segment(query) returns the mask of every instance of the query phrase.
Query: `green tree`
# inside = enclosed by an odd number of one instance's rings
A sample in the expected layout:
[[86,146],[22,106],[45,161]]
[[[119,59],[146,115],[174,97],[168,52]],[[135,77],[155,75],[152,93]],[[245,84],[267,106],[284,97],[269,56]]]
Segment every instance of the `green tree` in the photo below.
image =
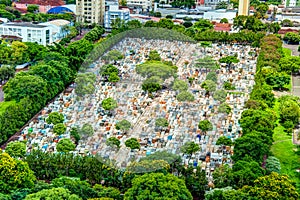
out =
[[88,136],[92,136],[94,133],[94,129],[92,125],[88,123],[87,123],[83,125],[80,130],[80,135],[84,137]]
[[287,41],[289,45],[290,44],[299,44],[300,38],[299,34],[291,32],[289,32],[285,34],[283,40]]
[[180,149],[181,152],[187,155],[189,155],[190,159],[191,157],[194,153],[195,153],[200,150],[200,149],[199,145],[194,142],[186,142]]
[[221,104],[220,105],[218,108],[218,112],[220,113],[224,113],[229,114],[232,110],[232,109],[228,103],[225,102]]
[[141,174],[155,172],[160,172],[165,173],[169,170],[170,166],[166,161],[162,160],[144,160],[137,162],[133,162],[126,168],[126,172],[128,172],[132,174]]
[[222,18],[220,21],[220,23],[228,23],[228,19],[226,18]]
[[288,19],[285,19],[281,22],[281,26],[284,27],[293,27],[294,25],[292,21]]
[[128,131],[131,127],[131,123],[128,121],[124,119],[116,123],[116,129],[118,130],[122,130],[122,132],[126,133],[126,131]]
[[162,82],[161,78],[160,78],[157,76],[153,76],[149,78],[147,78],[144,82],[143,80],[142,86],[142,90],[147,91],[150,93],[156,92],[157,91],[161,89],[162,89]]
[[172,89],[176,91],[181,91],[179,92],[187,91],[188,89],[188,85],[185,81],[177,79],[173,82],[173,84]]
[[236,161],[242,160],[247,156],[251,158],[255,161],[259,163],[262,163],[263,159],[264,156],[270,154],[270,144],[266,143],[263,139],[262,140],[260,134],[256,133],[249,133],[244,136],[241,137],[236,140],[235,139],[234,150],[234,154],[232,157],[233,160]]
[[201,32],[213,29],[213,25],[209,20],[205,19],[199,19],[199,21],[195,22],[193,26],[194,27],[196,31]]
[[27,12],[31,13],[35,13],[35,12],[39,11],[39,6],[37,5],[28,5],[27,8]]
[[206,77],[206,80],[210,80],[216,83],[217,83],[218,79],[216,72],[212,71],[214,72],[209,72]]
[[119,81],[120,79],[118,75],[119,74],[113,73],[112,72],[109,76],[108,81],[112,83],[115,83]]
[[279,109],[280,117],[280,121],[281,123],[285,123],[287,121],[291,121],[295,125],[299,123],[300,113],[299,104],[291,100],[289,100],[281,103]]
[[9,142],[5,149],[5,152],[9,154],[11,157],[18,158],[23,158],[25,156],[26,150],[26,144],[23,142],[16,141],[12,142]]
[[128,25],[129,30],[134,29],[141,28],[142,26],[141,22],[138,20],[131,20],[127,22],[127,27]]
[[257,131],[265,134],[271,138],[273,134],[273,130],[275,127],[276,116],[274,112],[273,111],[269,111],[255,110],[250,109],[243,111],[243,112],[239,122],[240,124],[243,129],[243,133],[246,134],[253,132],[253,131]]
[[206,57],[198,59],[197,61],[196,59],[196,64],[195,62],[196,67],[203,68],[207,70],[215,70],[220,69],[220,67],[217,63],[212,57],[208,56],[206,56]]
[[[263,168],[261,168],[260,164],[254,161],[249,161],[239,160],[234,164],[232,169],[233,171],[233,179],[235,187],[240,188],[244,186],[245,185],[254,185],[254,180],[255,180],[259,177],[260,177],[264,175],[264,171]],[[235,153],[237,151],[239,151],[235,149]]]
[[64,122],[64,118],[63,114],[62,114],[58,112],[51,112],[48,117],[47,119],[46,117],[46,122],[49,124],[53,124],[55,125],[59,123],[63,123]]
[[225,90],[218,90],[214,92],[213,98],[216,100],[221,102],[222,103],[226,101],[227,93]]
[[136,66],[136,72],[142,76],[148,78],[154,76],[161,78],[163,80],[167,79],[171,77],[176,77],[177,73],[177,67],[162,63],[163,62],[157,61],[148,61],[144,63]]
[[190,21],[184,21],[183,24],[184,27],[187,28],[194,26],[192,25],[194,24]]
[[75,144],[73,144],[73,143],[70,139],[66,138],[62,139],[58,142],[58,143],[56,147],[57,151],[60,152],[68,153],[68,152],[76,150],[75,149]]
[[285,73],[289,74],[293,72],[298,72],[300,69],[300,57],[292,56],[288,57],[284,57],[280,59],[279,64],[279,71],[283,72],[287,72]]
[[113,50],[109,51],[106,55],[102,57],[103,60],[108,61],[115,61],[123,59],[124,56],[123,55],[120,51],[116,50]]
[[235,86],[230,82],[229,81],[225,81],[223,85],[224,89],[227,90],[235,90]]
[[27,97],[31,99],[35,99],[45,105],[47,98],[49,95],[47,91],[47,82],[45,81],[40,77],[31,75],[23,74],[18,73],[16,76],[8,81],[3,88],[3,90],[5,94],[5,100],[7,101],[14,100],[19,101],[22,99]]
[[44,199],[56,199],[73,200],[78,200],[82,199],[80,198],[76,195],[75,194],[71,194],[69,190],[59,187],[61,188],[45,189],[40,191],[36,193],[30,194],[26,196],[25,200],[29,200]]
[[134,149],[140,149],[140,144],[136,138],[129,138],[131,139],[127,139],[125,142],[126,147],[128,147],[133,150]]
[[178,97],[176,97],[178,101],[194,101],[195,99],[194,95],[191,93],[187,91],[182,91],[184,92],[180,92],[177,96]]
[[254,181],[255,186],[253,187],[244,186],[242,190],[243,191],[247,192],[250,196],[255,197],[258,199],[268,199],[272,200],[279,199],[284,199],[295,200],[300,198],[299,194],[296,190],[295,185],[295,183],[290,180],[289,179],[287,175],[280,175],[275,172],[273,172],[269,175],[263,176],[256,178],[258,179]]
[[220,136],[222,137],[219,137],[216,143],[216,145],[219,145],[232,146],[233,143],[230,138],[229,138],[225,136]]
[[170,19],[162,18],[162,20],[161,18],[157,24],[157,27],[163,28],[172,29],[174,25],[173,21]]
[[193,199],[191,194],[186,187],[184,181],[180,179],[173,175],[169,174],[165,175],[161,173],[152,173],[148,174],[145,174],[141,176],[136,177],[132,182],[132,187],[126,191],[124,196],[124,200],[135,199],[149,199],[150,195],[154,199],[166,199],[191,200]]
[[204,81],[201,85],[201,87],[205,89],[207,93],[213,92],[216,91],[216,83],[210,80],[208,80]]
[[13,77],[14,77],[15,73],[15,68],[11,66],[3,65],[0,68],[0,81],[6,81]]
[[81,181],[80,178],[70,177],[63,176],[52,180],[51,183],[53,187],[58,188],[63,188],[69,191],[72,195],[76,195],[79,197],[80,197],[85,200],[88,199],[98,197],[98,195],[97,191],[92,188],[91,189],[91,185],[85,181]]
[[39,76],[43,78],[43,79],[47,81],[48,89],[48,93],[52,96],[50,97],[54,97],[56,94],[64,89],[64,84],[61,80],[61,77],[57,70],[53,67],[48,65],[39,64],[32,67],[29,72],[30,74]]
[[167,127],[169,124],[167,119],[165,118],[157,118],[155,121],[155,126],[158,127]]
[[89,94],[93,94],[95,90],[95,86],[96,76],[94,73],[89,72],[87,73],[79,73],[76,78],[75,80],[76,86],[75,91],[77,95],[82,96]]
[[110,111],[116,108],[117,108],[117,104],[116,100],[112,99],[114,98],[109,97],[109,98],[104,99],[101,104],[101,106],[102,106],[104,110],[108,110]]
[[273,172],[280,173],[281,167],[281,165],[279,159],[273,156],[269,156],[266,160],[266,171],[269,173]]
[[117,146],[119,149],[120,145],[120,141],[115,137],[111,137],[107,139],[106,144],[107,145],[113,147],[113,146]]
[[213,126],[211,122],[209,120],[205,119],[206,120],[199,121],[198,127],[201,131],[205,133],[205,132],[213,130]]
[[148,60],[152,60],[159,61],[161,60],[160,54],[155,50],[153,50],[149,52],[149,55]]
[[12,56],[11,54],[12,61],[16,64],[22,64],[30,61],[29,58],[29,56],[27,52],[28,47],[25,43],[18,41],[13,41],[11,45],[12,51]]
[[225,63],[228,65],[229,69],[233,63],[238,63],[239,61],[237,57],[235,56],[227,56],[222,58],[218,61],[221,63]]
[[[98,193],[98,197],[105,197],[107,198],[107,200],[111,198],[112,199],[116,200],[120,200],[122,199],[121,197],[121,193],[117,188],[111,187],[105,187],[99,184],[95,184],[97,185],[94,185],[93,189],[97,191]],[[99,198],[101,199],[103,198]]]
[[58,135],[61,135],[65,133],[66,131],[66,127],[63,123],[59,123],[55,125],[54,124],[53,131],[54,133]]
[[208,182],[206,176],[205,171],[201,170],[201,168],[199,167],[195,168],[192,166],[188,166],[187,168],[183,168],[182,173],[181,171],[182,175],[179,177],[185,180],[185,183],[187,188],[191,193],[193,197],[193,198],[197,198],[202,199],[204,198],[205,190],[206,192],[208,188],[207,187]]
[[114,73],[114,74],[118,74],[119,72],[118,68],[111,64],[109,64],[101,66],[100,70],[100,74],[103,76],[109,76]]
[[176,170],[180,169],[181,165],[182,166],[181,162],[182,164],[181,156],[178,156],[180,155],[170,153],[164,150],[165,151],[157,151],[147,156],[140,159],[140,161],[147,160],[163,160],[167,162],[170,166],[172,169]]
[[0,187],[0,191],[3,193],[9,193],[13,191],[14,190],[21,188],[31,188],[34,186],[34,182],[36,179],[33,172],[29,167],[27,163],[20,160],[15,159],[9,156],[9,154],[5,153],[1,153],[0,156],[0,172],[1,176]]
[[70,136],[74,138],[75,142],[75,144],[79,144],[78,143],[81,138],[79,133],[79,129],[76,127],[72,127],[70,131]]
[[214,180],[214,184],[215,188],[222,188],[230,186],[234,185],[233,184],[233,173],[232,169],[229,165],[225,164],[226,165],[222,165],[217,168],[216,169],[212,174]]

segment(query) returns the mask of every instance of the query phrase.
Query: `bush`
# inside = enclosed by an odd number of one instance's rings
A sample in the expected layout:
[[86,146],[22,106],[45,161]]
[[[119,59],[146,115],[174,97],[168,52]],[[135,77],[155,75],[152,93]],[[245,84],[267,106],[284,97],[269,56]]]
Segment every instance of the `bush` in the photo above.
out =
[[136,138],[131,138],[125,141],[126,148],[127,147],[129,147],[131,149],[140,149],[140,144]]
[[65,133],[66,131],[66,127],[63,123],[59,123],[55,125],[53,129],[53,132],[58,135],[61,135]]
[[5,152],[9,154],[12,157],[17,158],[21,158],[25,156],[26,150],[26,144],[22,142],[16,141],[14,142],[12,142],[8,143],[7,148],[6,146]]
[[75,147],[75,146],[71,140],[66,138],[62,139],[58,142],[58,143],[56,147],[56,148],[58,152],[62,152],[67,153],[71,151],[74,151]]
[[120,143],[122,143],[115,137],[111,137],[107,139],[106,144],[107,145],[113,147],[113,146],[117,146],[119,148],[120,147]]

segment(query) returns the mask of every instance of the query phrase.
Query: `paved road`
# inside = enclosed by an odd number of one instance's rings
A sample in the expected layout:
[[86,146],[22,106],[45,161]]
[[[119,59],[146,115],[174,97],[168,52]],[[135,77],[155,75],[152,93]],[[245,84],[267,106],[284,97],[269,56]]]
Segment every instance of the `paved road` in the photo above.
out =
[[292,86],[293,84],[292,90],[292,94],[296,96],[300,97],[300,76],[293,76],[292,79]]
[[4,93],[2,89],[2,87],[0,87],[0,102],[4,101]]

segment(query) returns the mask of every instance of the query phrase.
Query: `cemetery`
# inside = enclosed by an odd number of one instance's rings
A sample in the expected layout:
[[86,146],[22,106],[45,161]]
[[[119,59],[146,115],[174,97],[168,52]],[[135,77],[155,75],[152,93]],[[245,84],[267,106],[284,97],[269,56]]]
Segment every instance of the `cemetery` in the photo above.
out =
[[[112,48],[122,53],[122,59],[116,60],[105,60],[107,53],[90,66],[85,73],[91,73],[95,75],[95,79],[91,77],[89,81],[91,92],[80,96],[76,91],[78,85],[74,84],[68,88],[46,107],[42,110],[41,114],[26,126],[21,132],[20,141],[26,140],[28,152],[34,149],[41,149],[48,152],[57,152],[57,144],[61,139],[68,138],[74,139],[70,133],[73,127],[83,130],[83,126],[92,128],[84,133],[80,133],[81,137],[73,153],[83,155],[98,155],[115,160],[119,168],[125,168],[132,162],[157,151],[165,150],[172,153],[183,155],[183,160],[185,165],[201,166],[206,172],[207,177],[211,180],[211,173],[222,163],[232,164],[231,157],[234,150],[232,146],[220,145],[216,144],[219,137],[224,136],[232,141],[241,136],[242,131],[239,120],[244,109],[245,102],[249,99],[249,95],[254,84],[254,76],[256,69],[256,59],[255,55],[256,49],[246,45],[213,44],[207,47],[187,42],[159,40],[149,40],[137,38],[125,38]],[[162,61],[170,63],[177,72],[171,76],[162,78],[161,89],[151,93],[143,90],[142,85],[149,74],[143,74],[138,69],[147,64],[150,51],[157,51]],[[101,67],[109,63],[118,68],[119,82],[110,82],[101,73]],[[63,123],[67,129],[61,128],[62,133],[58,135],[57,126],[47,120],[49,113],[58,112],[63,115]],[[181,154],[180,148],[187,142],[192,141],[200,145],[200,150],[191,156]],[[140,145],[139,149],[129,149],[124,142],[131,138],[136,138]],[[189,86],[185,91],[176,90],[173,82],[176,79],[183,81]],[[116,124],[123,120],[130,122],[130,128],[124,130],[117,128]],[[112,137],[116,137],[120,142],[120,148],[108,145],[107,140]],[[199,121],[208,120],[213,126],[207,130],[199,128]],[[117,104],[105,109],[103,101],[109,98],[116,101]],[[219,63],[220,58],[231,57],[236,57],[237,62]],[[157,123],[160,118],[166,119],[166,123]],[[211,74],[216,74],[216,78],[212,81]],[[191,95],[189,99],[184,99],[184,95]],[[157,70],[150,73],[158,74]],[[109,102],[111,106],[114,101]],[[182,95],[183,99],[178,97]]]

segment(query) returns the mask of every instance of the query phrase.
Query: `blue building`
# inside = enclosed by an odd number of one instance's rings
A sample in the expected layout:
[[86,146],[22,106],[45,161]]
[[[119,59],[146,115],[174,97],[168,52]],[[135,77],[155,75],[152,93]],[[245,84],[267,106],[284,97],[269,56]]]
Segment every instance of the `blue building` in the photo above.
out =
[[107,5],[105,14],[104,19],[104,26],[107,31],[110,31],[112,28],[112,26],[111,26],[114,21],[115,20],[119,18],[121,20],[125,22],[128,22],[130,18],[130,13],[129,9],[123,10],[119,9],[119,6],[117,2],[116,3],[108,5]]

